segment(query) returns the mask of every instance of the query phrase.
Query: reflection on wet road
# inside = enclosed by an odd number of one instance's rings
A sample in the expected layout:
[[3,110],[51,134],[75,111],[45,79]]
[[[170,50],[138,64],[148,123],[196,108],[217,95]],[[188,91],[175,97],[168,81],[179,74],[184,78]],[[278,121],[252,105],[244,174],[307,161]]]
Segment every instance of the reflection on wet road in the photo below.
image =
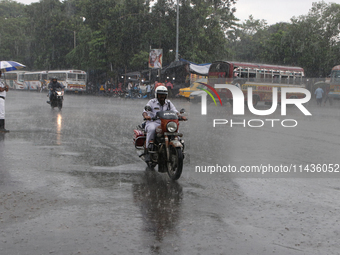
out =
[[157,173],[147,170],[142,176],[140,183],[133,184],[133,197],[136,204],[140,209],[143,221],[143,230],[156,240],[155,241],[151,249],[159,249],[158,244],[162,243],[164,239],[167,235],[176,235],[177,225],[180,218],[181,206],[183,193],[181,185],[176,182],[172,182]]
[[[211,127],[213,118],[230,118],[231,107],[221,108],[209,106],[207,116],[200,116],[200,108],[178,99],[172,100],[178,108],[185,108],[189,113],[189,122],[181,124],[187,151],[183,174],[178,182],[171,182],[166,174],[146,170],[145,164],[140,160],[132,142],[132,130],[142,120],[141,113],[146,100],[124,100],[117,98],[66,95],[62,111],[51,110],[46,103],[46,94],[11,91],[6,102],[6,126],[11,132],[0,137],[0,254],[338,254],[340,250],[336,233],[337,219],[340,208],[337,197],[340,189],[338,179],[281,177],[231,178],[230,174],[220,173],[212,174],[195,172],[195,166],[231,164],[237,166],[267,164],[303,164],[313,162],[338,163],[339,134],[334,127],[339,124],[339,103],[332,108],[317,108],[311,104],[312,118],[304,118],[297,109],[289,109],[290,118],[297,118],[300,124],[296,129],[272,128],[266,127],[262,129]],[[272,118],[282,118],[277,111]],[[245,119],[255,118],[247,112]]]

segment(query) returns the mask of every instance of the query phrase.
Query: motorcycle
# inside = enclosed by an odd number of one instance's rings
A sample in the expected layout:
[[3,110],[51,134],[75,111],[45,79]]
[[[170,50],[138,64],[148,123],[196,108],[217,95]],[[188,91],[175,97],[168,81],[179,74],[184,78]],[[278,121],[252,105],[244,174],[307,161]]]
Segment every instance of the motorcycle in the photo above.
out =
[[[179,117],[175,111],[159,111],[152,120],[154,121],[160,118],[161,124],[156,129],[156,133],[153,145],[153,149],[149,151],[151,161],[147,163],[148,167],[152,169],[158,164],[158,172],[167,172],[169,177],[173,180],[179,179],[181,175],[183,167],[184,151],[184,140],[182,140],[183,134],[178,132],[179,121],[185,120],[180,116]],[[138,125],[134,132],[133,141],[136,149],[145,151],[139,156],[145,161],[144,155],[145,157],[147,150],[145,146],[146,139],[145,122],[142,125]],[[145,110],[147,111],[151,111],[151,107],[146,105]],[[182,109],[179,113],[183,114],[186,110]]]
[[60,111],[62,109],[63,101],[64,91],[60,90],[56,90],[52,91],[52,97],[50,102],[48,103],[50,104],[52,109],[56,108],[57,106]]
[[121,97],[121,98],[126,97],[126,92],[120,88],[117,88],[113,90],[112,95],[115,99],[116,98]]
[[[141,99],[143,97],[142,90],[137,88],[133,88],[131,91],[131,98],[136,98]],[[126,92],[126,98],[130,98],[130,96],[129,92]]]

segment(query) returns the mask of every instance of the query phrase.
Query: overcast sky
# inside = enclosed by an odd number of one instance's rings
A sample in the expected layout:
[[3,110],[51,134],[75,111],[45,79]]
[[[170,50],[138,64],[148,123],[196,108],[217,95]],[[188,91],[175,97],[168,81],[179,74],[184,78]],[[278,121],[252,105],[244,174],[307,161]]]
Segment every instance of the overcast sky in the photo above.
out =
[[[266,20],[269,25],[274,24],[278,22],[290,22],[290,18],[294,16],[307,15],[309,11],[312,7],[312,2],[319,2],[321,1],[303,0],[237,0],[236,6],[237,10],[235,16],[242,21],[248,19],[249,15],[253,15],[254,19],[262,19]],[[29,4],[33,2],[39,2],[39,0],[15,0],[25,4]],[[339,0],[334,0],[331,2],[336,2]],[[329,3],[328,0],[324,2]]]
[[[237,12],[236,10],[235,16],[242,21],[246,20],[251,15],[253,15],[254,19],[262,19],[266,20],[269,25],[274,24],[278,22],[290,22],[290,18],[294,16],[297,17],[301,15],[307,15],[309,11],[312,7],[312,2],[319,2],[321,1],[303,0],[237,0],[236,6]],[[324,2],[329,3],[328,0]],[[337,0],[331,2],[337,2]]]

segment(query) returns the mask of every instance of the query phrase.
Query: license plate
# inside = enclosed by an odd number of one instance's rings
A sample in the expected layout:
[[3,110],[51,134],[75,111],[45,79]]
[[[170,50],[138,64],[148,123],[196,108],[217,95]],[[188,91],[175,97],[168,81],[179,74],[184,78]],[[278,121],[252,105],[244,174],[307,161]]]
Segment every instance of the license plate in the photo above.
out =
[[181,133],[173,132],[175,133],[168,132],[164,132],[164,135],[168,135],[179,136],[183,136],[183,134]]

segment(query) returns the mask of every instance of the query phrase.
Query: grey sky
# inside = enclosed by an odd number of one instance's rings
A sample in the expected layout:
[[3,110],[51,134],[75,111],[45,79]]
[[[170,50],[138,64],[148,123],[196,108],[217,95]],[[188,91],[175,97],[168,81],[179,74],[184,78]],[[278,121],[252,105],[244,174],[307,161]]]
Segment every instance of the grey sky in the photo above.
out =
[[[321,1],[305,0],[242,0],[237,0],[236,6],[237,10],[235,16],[242,21],[248,19],[249,15],[253,15],[254,19],[262,19],[266,20],[269,25],[272,24],[283,21],[284,22],[289,22],[291,17],[295,16],[297,17],[301,15],[307,15],[309,11],[312,7],[312,2],[319,2]],[[25,4],[29,4],[33,2],[39,2],[39,0],[17,0],[17,1]]]
[[236,7],[237,10],[235,16],[242,21],[246,20],[251,15],[253,15],[254,19],[262,19],[266,20],[269,25],[274,24],[278,22],[290,22],[290,18],[294,16],[297,17],[301,15],[307,15],[309,11],[312,7],[312,2],[319,2],[321,1],[303,0],[255,0],[237,0]]

